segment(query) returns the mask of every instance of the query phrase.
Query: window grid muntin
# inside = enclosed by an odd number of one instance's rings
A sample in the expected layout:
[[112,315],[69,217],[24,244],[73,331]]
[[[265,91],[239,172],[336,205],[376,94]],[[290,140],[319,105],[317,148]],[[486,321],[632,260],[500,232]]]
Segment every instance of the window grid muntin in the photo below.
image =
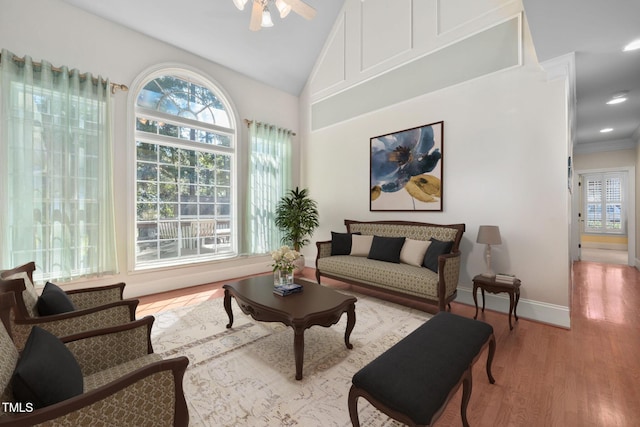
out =
[[585,229],[585,233],[604,234],[626,234],[626,229],[625,225],[626,219],[626,214],[624,200],[625,183],[623,174],[618,172],[585,175],[584,183],[585,187],[585,210],[586,214]]
[[[135,130],[136,140],[136,186],[135,190],[136,210],[136,249],[153,248],[157,251],[155,259],[143,261],[137,254],[135,263],[138,267],[169,259],[180,260],[191,258],[211,258],[220,255],[227,257],[235,254],[233,231],[235,213],[233,195],[235,155],[235,129],[208,123],[202,123],[186,118],[138,107],[136,111],[136,127],[140,117],[165,121],[176,126],[188,127],[222,136],[229,141],[225,146],[199,142],[172,136]],[[191,162],[187,164],[163,161],[159,158],[163,148],[178,149],[180,153],[189,152],[191,157],[199,159],[208,156],[222,160],[212,168],[203,168],[200,164]],[[203,253],[198,245],[196,253],[184,255],[182,249],[188,246],[190,250],[194,241],[213,242],[213,252]],[[154,181],[137,178],[140,164],[155,167],[156,176]],[[140,143],[157,147],[156,159],[144,158],[138,159]],[[151,217],[140,218],[139,204],[155,204],[156,208],[155,214]],[[150,200],[140,198],[139,185],[156,185]],[[177,186],[176,199],[163,200],[162,190],[171,185]],[[177,181],[169,181],[162,178],[161,173],[172,167],[177,167]],[[204,228],[211,219],[216,220],[215,230],[206,235],[201,234]],[[177,256],[164,255],[160,245],[171,246],[177,251]],[[141,233],[140,225],[151,226],[151,232]],[[166,231],[173,226],[176,235],[169,236]],[[202,200],[208,196],[211,200]],[[229,110],[225,105],[225,112]]]

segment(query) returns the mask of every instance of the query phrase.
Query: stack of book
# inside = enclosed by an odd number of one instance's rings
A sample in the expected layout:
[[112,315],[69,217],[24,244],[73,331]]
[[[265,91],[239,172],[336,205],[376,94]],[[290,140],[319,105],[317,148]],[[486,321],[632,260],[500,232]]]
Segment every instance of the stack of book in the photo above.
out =
[[279,285],[274,287],[273,292],[275,294],[282,296],[286,296],[292,294],[301,292],[303,290],[303,286],[299,285],[300,284],[290,283],[292,284]]
[[498,273],[495,277],[495,281],[501,283],[513,284],[517,279],[513,274],[502,273]]

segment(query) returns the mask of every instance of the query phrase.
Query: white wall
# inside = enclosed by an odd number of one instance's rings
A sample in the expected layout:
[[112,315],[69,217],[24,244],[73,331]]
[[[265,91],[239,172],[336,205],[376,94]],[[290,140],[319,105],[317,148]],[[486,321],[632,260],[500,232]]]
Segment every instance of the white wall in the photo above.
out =
[[[305,160],[302,179],[320,205],[321,226],[313,238],[328,241],[331,231],[344,231],[344,218],[362,220],[400,219],[445,224],[463,222],[467,227],[461,246],[463,255],[458,300],[471,303],[471,278],[485,269],[482,246],[475,243],[479,224],[494,224],[500,227],[504,244],[492,248],[494,270],[518,274],[523,284],[518,313],[524,317],[569,327],[569,277],[568,232],[569,214],[567,179],[568,142],[566,97],[564,81],[549,81],[537,63],[526,24],[523,31],[523,65],[424,95],[312,132],[309,123],[314,87],[308,86],[302,96],[303,112],[303,156]],[[369,212],[369,157],[370,137],[444,120],[444,212]],[[357,28],[344,36],[345,51],[357,53],[362,40],[348,36],[359,32]],[[508,310],[508,301],[499,296],[487,302],[488,307],[503,311]],[[441,13],[435,9],[413,17],[414,22],[437,22],[429,13]],[[514,2],[507,2],[503,17],[493,9],[496,23],[512,15]],[[358,13],[357,0],[347,0],[346,13]],[[307,247],[307,258],[314,258],[315,252]],[[465,2],[457,1],[461,12],[465,10]],[[345,73],[347,83],[350,78],[349,67]],[[329,68],[317,63],[316,70]],[[347,16],[349,23],[359,21]],[[353,85],[360,80],[356,75]]]
[[626,149],[624,150],[619,150],[593,153],[575,154],[574,159],[574,170],[580,170],[605,169],[628,167],[636,166],[636,149]]
[[[237,109],[237,119],[240,130],[239,142],[246,141],[247,129],[242,119],[248,118],[271,123],[294,130],[298,128],[298,98],[255,81],[217,64],[208,61],[167,44],[96,17],[58,0],[32,0],[26,1],[0,0],[0,38],[2,46],[19,56],[28,55],[37,61],[46,60],[57,66],[64,65],[108,77],[114,82],[130,85],[145,70],[162,63],[180,64],[199,70],[218,84],[226,93]],[[116,213],[120,275],[92,281],[90,285],[122,281],[127,283],[125,296],[130,297],[236,277],[268,270],[269,259],[265,257],[243,258],[227,261],[212,262],[174,269],[150,272],[127,272],[128,239],[127,226],[129,219],[127,207],[131,178],[126,170],[127,156],[131,154],[131,141],[127,140],[127,132],[130,95],[119,92],[114,95],[115,183]],[[87,286],[87,282],[78,282],[69,287]],[[244,201],[244,194],[240,192],[240,201]],[[241,162],[241,171],[246,169]]]

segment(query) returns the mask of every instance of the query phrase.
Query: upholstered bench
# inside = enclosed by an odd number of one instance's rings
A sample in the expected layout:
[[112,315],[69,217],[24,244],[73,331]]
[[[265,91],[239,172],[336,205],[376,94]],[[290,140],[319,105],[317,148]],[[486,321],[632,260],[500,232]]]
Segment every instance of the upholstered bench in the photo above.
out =
[[472,366],[485,348],[489,347],[486,366],[486,370],[490,383],[495,382],[491,372],[491,365],[495,350],[495,339],[492,327],[486,323],[442,311],[353,375],[348,401],[349,412],[353,426],[360,426],[356,401],[361,395],[378,409],[390,417],[411,426],[430,426],[441,415],[450,399],[462,384],[463,388],[461,411],[463,425],[468,426],[466,411],[471,394],[472,378]]

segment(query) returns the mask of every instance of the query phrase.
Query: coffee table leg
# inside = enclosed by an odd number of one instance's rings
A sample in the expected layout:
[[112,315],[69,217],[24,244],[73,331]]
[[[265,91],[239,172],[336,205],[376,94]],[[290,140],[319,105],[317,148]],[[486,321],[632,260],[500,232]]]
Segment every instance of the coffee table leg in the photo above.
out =
[[350,335],[355,325],[356,320],[355,311],[355,304],[351,304],[347,310],[347,324],[345,334],[345,344],[348,349],[352,349],[353,345],[349,341]]
[[304,328],[294,328],[294,351],[296,370],[296,380],[301,380],[303,376],[302,374],[303,370],[304,346]]
[[231,304],[231,296],[229,291],[225,289],[224,296],[224,307],[227,313],[229,318],[229,322],[226,326],[226,328],[231,328],[233,323],[233,316]]

